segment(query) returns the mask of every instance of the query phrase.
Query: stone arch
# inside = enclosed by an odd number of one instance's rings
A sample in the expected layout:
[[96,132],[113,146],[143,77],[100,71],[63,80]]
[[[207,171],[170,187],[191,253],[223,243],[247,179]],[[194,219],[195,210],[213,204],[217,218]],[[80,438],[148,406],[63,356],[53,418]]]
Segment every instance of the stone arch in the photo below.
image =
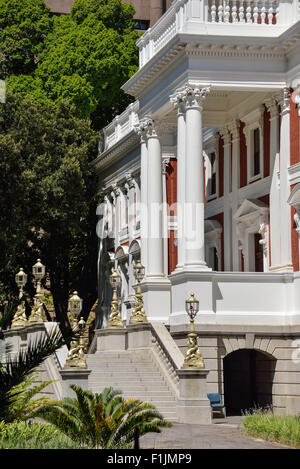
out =
[[254,407],[260,407],[264,408],[273,405],[273,383],[276,364],[276,358],[268,352],[264,350],[260,350],[253,346],[248,348],[237,348],[226,354],[223,358],[223,374],[224,396],[224,401],[228,414],[239,415],[248,411]]

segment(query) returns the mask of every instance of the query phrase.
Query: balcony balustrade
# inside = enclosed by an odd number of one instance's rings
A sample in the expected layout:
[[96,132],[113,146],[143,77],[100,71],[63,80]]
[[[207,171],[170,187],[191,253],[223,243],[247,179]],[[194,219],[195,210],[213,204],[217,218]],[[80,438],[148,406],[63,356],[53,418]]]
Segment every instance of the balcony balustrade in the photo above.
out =
[[140,57],[140,69],[148,62],[179,33],[196,34],[251,36],[273,36],[279,35],[300,19],[300,0],[215,0],[175,0],[167,11],[152,28],[147,30],[138,42]]

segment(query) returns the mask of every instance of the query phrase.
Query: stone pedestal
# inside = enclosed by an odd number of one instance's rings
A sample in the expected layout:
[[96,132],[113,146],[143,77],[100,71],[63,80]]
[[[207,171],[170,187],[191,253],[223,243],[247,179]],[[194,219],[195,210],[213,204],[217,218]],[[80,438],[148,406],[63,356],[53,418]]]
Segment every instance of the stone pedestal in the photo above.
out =
[[75,393],[70,387],[71,383],[72,384],[79,386],[84,390],[88,390],[88,377],[92,370],[84,369],[73,369],[69,369],[61,370],[59,372],[61,376],[62,382],[62,398],[70,397],[73,398],[77,395]]
[[14,328],[7,330],[4,331],[4,337],[5,341],[9,348],[9,354],[16,354],[27,347],[27,327],[23,327],[25,328]]
[[142,323],[138,324],[127,325],[128,340],[127,338],[128,349],[133,349],[146,348],[151,347],[152,341],[152,336],[151,327],[150,323]]
[[121,351],[127,349],[127,329],[102,329],[100,330],[96,330],[95,333],[97,340],[97,351]]
[[179,379],[179,397],[177,403],[177,410],[178,418],[180,423],[197,424],[211,424],[211,408],[209,399],[207,397],[207,376],[210,370],[204,369],[181,369],[177,371]]

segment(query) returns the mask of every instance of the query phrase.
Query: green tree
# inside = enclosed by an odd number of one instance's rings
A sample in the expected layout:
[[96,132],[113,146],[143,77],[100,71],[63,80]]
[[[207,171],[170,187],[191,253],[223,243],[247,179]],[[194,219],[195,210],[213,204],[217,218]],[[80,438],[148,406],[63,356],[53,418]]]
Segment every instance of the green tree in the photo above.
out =
[[138,57],[136,43],[138,36],[133,18],[134,10],[131,4],[123,3],[119,0],[75,0],[70,15],[62,16],[54,19],[53,30],[47,35],[40,52],[36,69],[30,76],[12,74],[8,81],[8,86],[12,91],[20,92],[37,100],[50,100],[56,103],[67,100],[75,107],[77,116],[85,118],[91,117],[94,127],[98,129],[107,123],[117,114],[122,111],[133,100],[121,90],[120,86],[125,82],[136,72],[138,64]]
[[162,427],[170,427],[173,425],[164,419],[162,415],[156,410],[155,406],[149,403],[144,403],[137,399],[124,399],[121,395],[121,391],[111,388],[106,388],[99,394],[84,390],[78,386],[71,385],[71,387],[76,394],[76,398],[66,398],[62,401],[55,402],[49,405],[46,405],[37,410],[34,415],[43,419],[55,426],[73,440],[83,445],[94,448],[113,448],[124,438],[128,444],[134,440],[134,433],[137,426],[141,435],[151,432],[160,433]]
[[[41,258],[49,273],[57,320],[63,327],[67,325],[67,304],[69,293],[72,289],[78,290],[84,301],[83,315],[86,317],[97,296],[96,284],[97,275],[96,196],[96,179],[89,163],[97,156],[98,135],[91,129],[89,121],[76,118],[72,109],[68,104],[62,103],[55,107],[49,103],[32,103],[30,99],[22,100],[18,95],[8,95],[6,104],[0,107],[0,199],[2,209],[0,213],[0,280],[7,292],[17,292],[14,276],[21,265],[28,274],[37,257]],[[30,274],[25,289],[32,293],[32,278]]]
[[3,79],[12,74],[31,74],[35,69],[37,64],[38,56],[42,49],[44,41],[52,28],[52,20],[49,15],[50,10],[45,4],[43,0],[0,0],[0,78]]

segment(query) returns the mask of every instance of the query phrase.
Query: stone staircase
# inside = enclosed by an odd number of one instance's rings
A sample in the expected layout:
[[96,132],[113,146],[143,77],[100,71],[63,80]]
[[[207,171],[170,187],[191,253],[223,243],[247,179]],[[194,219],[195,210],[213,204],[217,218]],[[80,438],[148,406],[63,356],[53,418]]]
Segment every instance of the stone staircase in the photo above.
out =
[[88,380],[88,389],[94,392],[100,392],[106,387],[111,386],[122,391],[125,398],[136,398],[142,401],[154,404],[159,412],[169,421],[177,421],[176,402],[176,397],[174,392],[169,386],[167,381],[156,362],[151,349],[142,349],[138,350],[110,351],[98,351],[94,354],[86,355],[88,368],[92,370]]

